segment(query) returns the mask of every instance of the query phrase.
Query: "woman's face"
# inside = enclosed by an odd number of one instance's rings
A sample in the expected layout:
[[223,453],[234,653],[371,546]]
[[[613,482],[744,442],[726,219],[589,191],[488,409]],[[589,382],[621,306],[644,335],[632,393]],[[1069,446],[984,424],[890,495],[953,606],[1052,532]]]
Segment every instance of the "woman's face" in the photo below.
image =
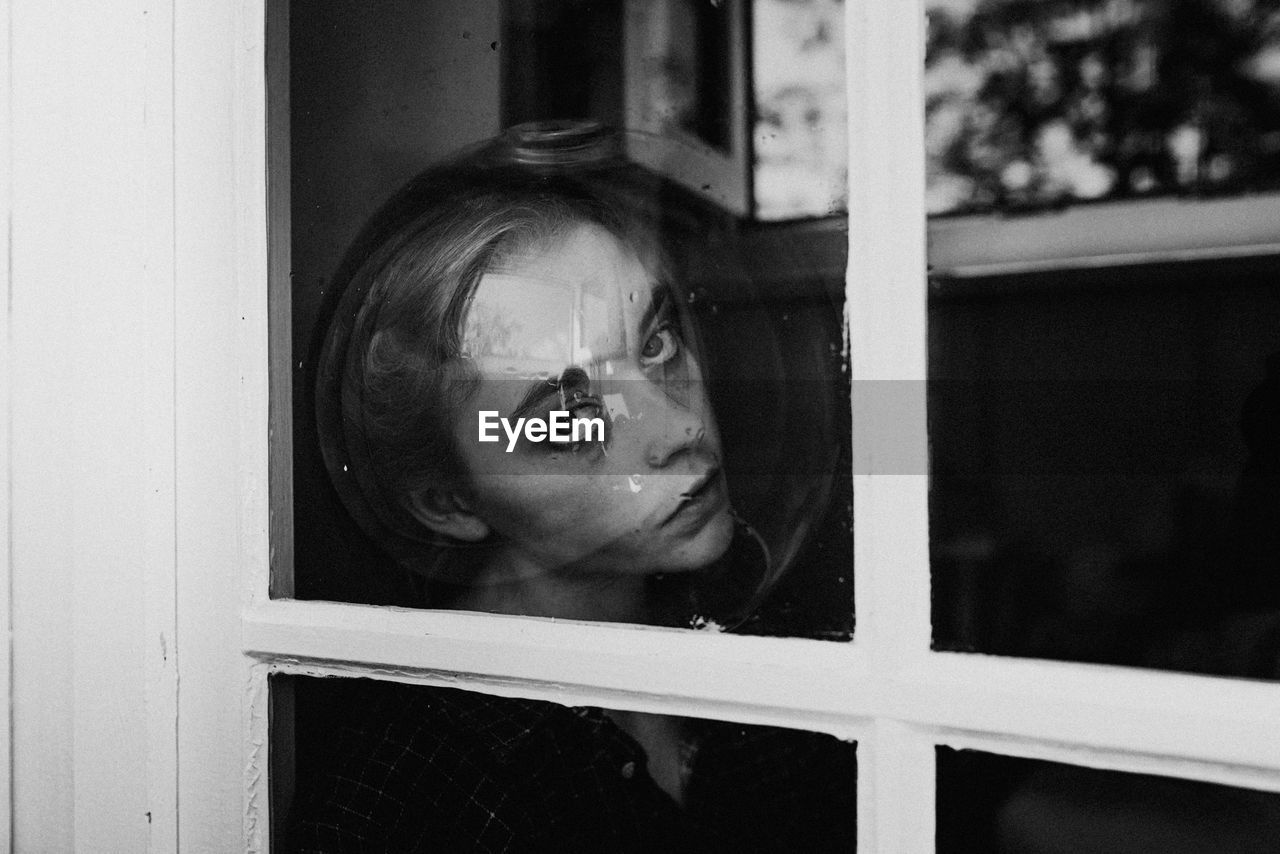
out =
[[[693,570],[715,561],[729,546],[733,525],[720,456],[720,441],[677,295],[630,249],[599,226],[579,224],[540,244],[509,254],[481,279],[468,313],[463,356],[478,370],[481,380],[453,426],[470,477],[469,508],[526,564],[551,573],[636,574]],[[522,418],[549,421],[557,409],[572,419],[602,419],[604,441],[557,442],[510,438]],[[488,422],[489,441],[480,441],[482,413]]]

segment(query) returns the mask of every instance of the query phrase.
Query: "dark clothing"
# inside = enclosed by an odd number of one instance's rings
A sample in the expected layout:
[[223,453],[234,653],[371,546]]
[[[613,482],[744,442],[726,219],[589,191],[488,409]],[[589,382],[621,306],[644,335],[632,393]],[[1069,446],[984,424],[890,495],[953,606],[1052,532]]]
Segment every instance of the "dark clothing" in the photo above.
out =
[[288,850],[300,852],[528,852],[795,852],[853,851],[855,843],[855,747],[826,735],[696,720],[697,745],[683,809],[647,775],[644,750],[597,708],[568,708],[541,701],[495,697],[458,690],[387,683],[366,683],[357,712],[335,740],[325,772],[302,782]]

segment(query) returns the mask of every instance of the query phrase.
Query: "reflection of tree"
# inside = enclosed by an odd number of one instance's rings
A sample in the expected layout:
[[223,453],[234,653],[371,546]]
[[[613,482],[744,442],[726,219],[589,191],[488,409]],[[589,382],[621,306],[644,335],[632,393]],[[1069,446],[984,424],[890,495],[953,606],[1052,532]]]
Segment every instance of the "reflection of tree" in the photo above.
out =
[[843,23],[844,3],[840,0],[757,0],[753,6],[754,24],[753,60],[755,77],[756,115],[754,131],[755,199],[759,218],[770,219],[828,214],[847,205],[847,144],[845,138],[846,113],[844,83]]
[[1280,0],[977,0],[966,8],[955,0],[930,0],[927,121],[931,211],[1044,204],[1063,200],[1158,193],[1220,191],[1280,186]]

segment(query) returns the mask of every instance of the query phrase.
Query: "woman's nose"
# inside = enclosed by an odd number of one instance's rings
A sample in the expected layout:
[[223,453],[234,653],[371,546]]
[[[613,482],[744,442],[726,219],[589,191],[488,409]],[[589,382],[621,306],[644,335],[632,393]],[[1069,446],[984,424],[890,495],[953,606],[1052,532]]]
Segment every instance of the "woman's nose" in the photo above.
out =
[[645,449],[646,461],[655,468],[662,468],[670,464],[685,452],[697,449],[705,441],[706,427],[702,417],[697,413],[679,404],[672,404],[644,419],[647,432]]

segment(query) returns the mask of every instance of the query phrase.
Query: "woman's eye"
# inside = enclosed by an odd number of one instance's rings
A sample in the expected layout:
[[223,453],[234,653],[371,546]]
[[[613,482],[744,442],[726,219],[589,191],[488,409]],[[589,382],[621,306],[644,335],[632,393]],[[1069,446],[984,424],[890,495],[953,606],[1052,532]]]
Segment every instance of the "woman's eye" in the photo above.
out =
[[668,326],[664,326],[653,333],[646,342],[640,354],[642,365],[648,367],[666,363],[679,354],[680,340],[674,329]]

